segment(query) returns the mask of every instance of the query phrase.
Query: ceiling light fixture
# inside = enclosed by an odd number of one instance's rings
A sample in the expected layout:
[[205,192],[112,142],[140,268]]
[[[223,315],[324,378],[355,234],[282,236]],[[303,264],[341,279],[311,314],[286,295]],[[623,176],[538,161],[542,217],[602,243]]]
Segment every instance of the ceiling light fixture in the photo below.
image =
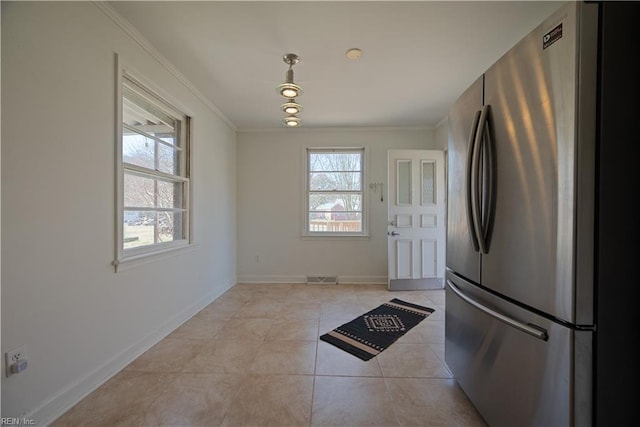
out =
[[289,99],[294,98],[302,94],[302,88],[294,83],[294,79],[293,66],[299,62],[299,58],[297,54],[290,53],[283,56],[283,61],[290,66],[288,70],[287,69],[286,75],[285,82],[277,86],[277,90],[280,95],[284,97]]
[[299,118],[294,115],[288,115],[283,121],[286,126],[290,127],[294,127],[299,126],[301,122],[300,118]]
[[288,127],[295,127],[300,125],[301,119],[295,116],[302,111],[302,106],[296,102],[295,97],[302,95],[302,88],[294,83],[293,65],[297,64],[300,60],[297,54],[290,53],[283,55],[283,61],[290,66],[286,73],[285,82],[277,86],[277,92],[283,97],[287,98],[287,102],[281,105],[281,108],[288,116],[283,119],[283,123]]
[[355,60],[359,59],[361,57],[362,53],[361,49],[357,48],[352,48],[348,50],[347,50],[345,54],[348,59]]
[[301,105],[295,102],[295,99],[289,99],[289,102],[285,103],[281,105],[281,109],[286,113],[292,115],[294,115],[300,113],[303,109]]

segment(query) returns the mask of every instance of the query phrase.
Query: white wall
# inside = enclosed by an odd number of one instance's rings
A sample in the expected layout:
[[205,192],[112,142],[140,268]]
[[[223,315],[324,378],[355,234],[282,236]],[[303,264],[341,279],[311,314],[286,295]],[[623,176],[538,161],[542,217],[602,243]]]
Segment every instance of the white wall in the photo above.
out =
[[[2,270],[2,353],[25,344],[30,366],[23,373],[2,379],[2,417],[34,417],[37,425],[46,424],[236,282],[235,131],[92,2],[2,2]],[[115,95],[114,56],[115,52],[187,109],[193,117],[194,168],[193,173],[195,245],[191,251],[116,273],[111,263],[114,255],[114,207]]]
[[434,130],[435,145],[439,149],[446,151],[448,150],[448,117],[445,117],[437,124]]
[[[277,132],[239,132],[237,152],[238,218],[238,282],[301,282],[309,275],[329,276],[336,275],[344,282],[387,283],[387,150],[392,149],[436,149],[432,130],[402,130],[378,129],[328,130],[285,129]],[[379,196],[369,192],[370,222],[370,238],[306,239],[301,237],[304,188],[304,148],[315,147],[367,146],[369,150],[369,168],[367,182],[384,182],[385,201],[381,203]]]

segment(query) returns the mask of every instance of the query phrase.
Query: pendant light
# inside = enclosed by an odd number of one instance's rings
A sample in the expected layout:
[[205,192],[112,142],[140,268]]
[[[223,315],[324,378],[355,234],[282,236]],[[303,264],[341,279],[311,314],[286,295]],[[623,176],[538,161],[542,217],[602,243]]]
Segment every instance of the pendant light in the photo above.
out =
[[288,127],[295,127],[300,125],[301,121],[296,115],[302,111],[302,106],[296,102],[295,98],[301,95],[303,91],[301,87],[294,83],[294,77],[293,66],[299,62],[299,58],[297,54],[289,53],[283,56],[283,60],[289,67],[286,73],[285,82],[277,86],[277,92],[288,100],[281,107],[282,111],[286,113],[287,117],[284,118],[283,123]]
[[288,127],[296,127],[300,125],[301,121],[299,118],[294,115],[289,115],[283,120],[284,124]]
[[301,105],[295,102],[295,99],[289,99],[287,103],[281,105],[281,109],[286,113],[292,115],[294,115],[300,113],[303,109]]
[[293,66],[299,62],[299,58],[297,54],[290,53],[283,56],[283,61],[290,66],[286,73],[285,82],[277,86],[277,90],[280,95],[288,99],[296,98],[302,94],[302,88],[294,83],[294,79]]

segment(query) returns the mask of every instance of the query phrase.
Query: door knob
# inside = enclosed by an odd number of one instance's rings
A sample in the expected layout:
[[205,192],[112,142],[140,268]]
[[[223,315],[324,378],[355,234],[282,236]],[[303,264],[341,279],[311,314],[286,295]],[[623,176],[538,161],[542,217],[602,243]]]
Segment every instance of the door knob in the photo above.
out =
[[392,231],[387,233],[387,234],[391,236],[397,236],[401,234],[394,231]]

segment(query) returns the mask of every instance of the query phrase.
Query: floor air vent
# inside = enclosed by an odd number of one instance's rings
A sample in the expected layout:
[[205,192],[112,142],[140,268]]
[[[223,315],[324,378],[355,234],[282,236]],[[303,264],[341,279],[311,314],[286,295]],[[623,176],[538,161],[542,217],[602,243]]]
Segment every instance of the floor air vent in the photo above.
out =
[[307,276],[307,280],[306,283],[309,284],[336,284],[338,283],[337,278],[337,276]]

